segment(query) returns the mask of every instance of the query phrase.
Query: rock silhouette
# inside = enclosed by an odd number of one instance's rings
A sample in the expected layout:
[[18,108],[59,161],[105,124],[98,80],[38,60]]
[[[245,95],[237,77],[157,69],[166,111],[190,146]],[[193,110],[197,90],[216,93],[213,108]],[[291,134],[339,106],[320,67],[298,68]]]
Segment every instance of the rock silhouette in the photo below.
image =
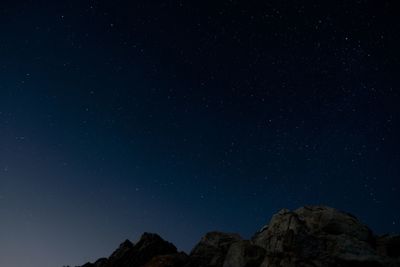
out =
[[159,235],[155,234],[148,233],[144,233],[136,244],[134,244],[127,240],[121,244],[117,250],[107,259],[103,258],[98,260],[94,263],[87,263],[81,267],[128,267],[143,266],[155,257],[161,255],[175,254],[177,251],[176,247],[172,244],[162,239]]
[[400,235],[389,235],[377,236],[365,225],[352,215],[326,206],[306,206],[293,211],[283,209],[273,216],[269,224],[263,227],[249,240],[244,240],[237,234],[232,233],[212,232],[206,234],[188,255],[183,252],[178,252],[174,245],[164,240],[156,234],[144,233],[138,242],[134,244],[127,240],[108,258],[102,258],[93,263],[86,263],[81,267],[241,267],[400,267]]

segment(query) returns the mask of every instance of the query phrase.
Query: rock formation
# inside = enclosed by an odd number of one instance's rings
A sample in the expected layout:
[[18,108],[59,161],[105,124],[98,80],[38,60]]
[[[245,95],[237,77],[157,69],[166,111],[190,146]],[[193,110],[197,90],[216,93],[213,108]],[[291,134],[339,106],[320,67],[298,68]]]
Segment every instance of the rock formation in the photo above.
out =
[[126,241],[108,258],[102,258],[93,263],[87,263],[81,267],[242,267],[400,267],[400,235],[389,235],[377,236],[365,225],[352,215],[329,207],[321,206],[306,206],[293,211],[283,209],[273,216],[269,224],[265,226],[249,240],[244,240],[237,234],[217,232],[211,232],[206,234],[188,255],[182,252],[178,253],[176,247],[155,234],[144,233],[136,244]]
[[172,244],[164,240],[156,234],[144,233],[138,242],[135,245],[128,240],[122,243],[116,251],[107,259],[102,259],[98,260],[94,263],[87,263],[81,267],[138,267],[143,266],[155,257],[161,255],[175,254],[177,251],[176,247]]
[[231,245],[236,242],[243,239],[237,234],[233,234],[218,232],[208,232],[193,249],[190,254],[188,262],[184,267],[197,267],[214,266],[212,267],[222,266],[226,255]]

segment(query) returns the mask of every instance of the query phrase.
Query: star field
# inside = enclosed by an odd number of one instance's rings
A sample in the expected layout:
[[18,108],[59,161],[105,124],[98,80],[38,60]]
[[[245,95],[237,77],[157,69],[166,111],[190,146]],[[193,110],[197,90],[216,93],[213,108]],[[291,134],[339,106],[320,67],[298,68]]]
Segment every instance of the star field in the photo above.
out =
[[247,238],[266,223],[274,212],[282,208],[295,208],[309,204],[325,204],[353,213],[378,233],[399,232],[400,218],[399,87],[399,24],[393,1],[350,1],[293,3],[288,1],[270,1],[250,3],[238,1],[204,1],[197,3],[186,1],[4,1],[0,8],[0,219],[0,266],[21,267],[76,265],[107,255],[125,238],[135,240],[143,231],[156,232],[183,250],[190,250],[205,232],[216,230],[239,233]]

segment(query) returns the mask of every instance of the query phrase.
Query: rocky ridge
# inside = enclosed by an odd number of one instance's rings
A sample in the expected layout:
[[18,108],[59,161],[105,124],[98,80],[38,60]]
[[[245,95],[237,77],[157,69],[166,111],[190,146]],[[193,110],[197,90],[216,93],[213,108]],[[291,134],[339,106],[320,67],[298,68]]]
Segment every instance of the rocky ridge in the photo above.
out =
[[119,247],[110,257],[100,259],[93,263],[87,263],[80,267],[400,267],[400,235],[389,235],[377,236],[365,225],[352,215],[326,206],[306,206],[293,211],[283,209],[273,216],[269,224],[263,227],[249,240],[245,240],[235,233],[210,232],[204,236],[188,255],[183,252],[178,252],[176,247],[156,234],[144,233],[138,242],[134,244],[128,240],[122,243]]

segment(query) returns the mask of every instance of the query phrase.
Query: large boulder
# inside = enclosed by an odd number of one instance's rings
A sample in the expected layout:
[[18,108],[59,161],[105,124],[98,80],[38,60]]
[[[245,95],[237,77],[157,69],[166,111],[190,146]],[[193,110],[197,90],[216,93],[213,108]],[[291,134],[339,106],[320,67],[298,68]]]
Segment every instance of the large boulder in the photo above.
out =
[[265,249],[252,243],[252,242],[247,240],[244,240],[233,243],[230,247],[224,261],[223,267],[259,267],[262,262],[264,258],[266,253]]
[[268,226],[263,228],[264,230],[260,231],[253,239],[254,243],[257,245],[265,248],[269,254],[279,254],[290,251],[297,250],[301,248],[302,238],[307,234],[306,232],[305,223],[301,220],[297,214],[286,209],[283,209],[273,216]]
[[253,239],[254,243],[266,249],[267,255],[261,267],[323,266],[325,267],[332,266],[358,266],[381,267],[388,266],[393,263],[385,259],[376,252],[374,245],[374,238],[370,229],[363,224],[353,216],[329,207],[319,206],[310,206],[300,208],[294,211],[282,210],[273,216],[269,224],[264,230],[257,233]]
[[238,234],[217,232],[208,232],[205,236],[201,238],[200,242],[194,247],[190,254],[190,259],[186,267],[220,267],[222,266],[229,248],[232,243],[242,240],[242,239]]

